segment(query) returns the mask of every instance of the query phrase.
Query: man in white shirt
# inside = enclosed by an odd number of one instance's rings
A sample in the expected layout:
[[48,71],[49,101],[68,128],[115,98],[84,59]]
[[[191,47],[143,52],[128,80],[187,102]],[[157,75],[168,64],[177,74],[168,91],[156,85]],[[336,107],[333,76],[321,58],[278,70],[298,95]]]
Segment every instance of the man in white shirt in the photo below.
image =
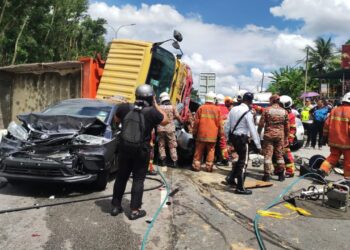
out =
[[226,129],[229,135],[229,139],[236,151],[239,157],[235,167],[230,174],[226,179],[227,183],[231,185],[235,185],[235,178],[237,178],[237,182],[236,193],[241,194],[247,195],[252,194],[252,190],[246,190],[244,187],[244,179],[245,170],[247,165],[248,157],[248,140],[249,136],[251,136],[260,154],[261,152],[261,145],[259,136],[256,129],[252,112],[250,110],[250,106],[252,103],[254,96],[252,93],[248,92],[243,95],[242,103],[239,106],[232,108],[229,114]]

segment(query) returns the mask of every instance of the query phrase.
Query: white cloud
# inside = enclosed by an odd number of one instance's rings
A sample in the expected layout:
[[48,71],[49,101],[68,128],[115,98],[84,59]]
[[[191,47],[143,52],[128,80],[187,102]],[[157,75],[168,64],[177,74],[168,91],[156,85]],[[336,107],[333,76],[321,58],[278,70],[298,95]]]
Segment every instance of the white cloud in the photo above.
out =
[[305,23],[301,30],[304,33],[311,35],[321,35],[327,33],[341,35],[349,32],[350,14],[350,0],[285,0],[280,4],[282,5],[271,8],[270,11],[273,15],[284,18],[287,20],[300,20]]
[[[88,13],[94,18],[102,17],[106,19],[109,25],[105,27],[108,29],[107,40],[114,38],[114,32],[111,27],[115,29],[124,24],[136,23],[136,26],[121,28],[118,33],[119,38],[137,39],[155,42],[170,38],[174,29],[180,30],[184,38],[181,47],[185,54],[183,59],[192,69],[194,76],[195,84],[197,84],[199,72],[213,72],[217,74],[217,89],[224,94],[234,95],[233,91],[237,91],[239,85],[251,90],[256,90],[261,80],[262,72],[269,72],[285,65],[294,65],[296,61],[304,58],[303,48],[307,45],[311,45],[313,39],[304,35],[291,33],[287,30],[279,30],[275,27],[262,27],[252,24],[247,25],[242,28],[235,28],[205,23],[198,14],[192,13],[185,15],[178,12],[175,7],[161,4],[149,5],[143,4],[139,7],[131,5],[119,6],[110,6],[103,2],[95,2],[90,4]],[[271,9],[272,14],[285,17],[288,9],[291,1],[285,0],[281,6]],[[165,47],[175,52],[168,43]],[[265,77],[265,81],[270,80]],[[287,2],[289,5],[285,7]]]

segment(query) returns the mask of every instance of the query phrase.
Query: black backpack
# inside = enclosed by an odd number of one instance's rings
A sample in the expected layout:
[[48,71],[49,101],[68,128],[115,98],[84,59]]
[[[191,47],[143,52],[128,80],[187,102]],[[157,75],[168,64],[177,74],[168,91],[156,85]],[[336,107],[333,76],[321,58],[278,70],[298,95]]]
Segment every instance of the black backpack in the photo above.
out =
[[126,152],[139,152],[145,144],[145,122],[144,115],[141,111],[143,110],[137,108],[133,108],[128,113],[123,120],[121,132],[120,137],[122,146],[121,149]]

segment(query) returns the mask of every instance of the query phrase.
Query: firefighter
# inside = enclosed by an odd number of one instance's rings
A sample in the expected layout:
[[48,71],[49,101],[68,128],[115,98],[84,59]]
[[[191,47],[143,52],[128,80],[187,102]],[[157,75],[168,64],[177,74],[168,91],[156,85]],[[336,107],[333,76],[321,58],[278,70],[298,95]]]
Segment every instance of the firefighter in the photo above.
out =
[[192,166],[194,171],[200,171],[202,157],[206,152],[206,169],[208,172],[212,172],[215,153],[215,145],[218,137],[223,132],[221,128],[220,119],[220,113],[218,109],[215,105],[215,93],[210,92],[205,95],[205,104],[200,107],[197,111],[195,117],[195,121],[193,129],[193,135],[196,141],[196,145],[194,157]]
[[280,97],[280,103],[283,108],[288,112],[289,128],[290,126],[288,137],[288,144],[284,145],[283,153],[284,153],[285,168],[286,168],[285,172],[285,176],[288,177],[293,177],[295,168],[294,163],[294,159],[290,149],[290,145],[292,145],[295,139],[296,131],[296,117],[291,108],[292,108],[293,103],[292,98],[286,95],[284,95]]
[[259,123],[258,130],[258,134],[261,134],[262,129],[264,128],[263,154],[264,156],[264,175],[262,179],[264,181],[269,181],[271,173],[272,165],[272,156],[274,155],[276,159],[277,166],[276,167],[276,171],[278,175],[278,180],[283,182],[285,178],[284,173],[285,167],[285,163],[283,157],[283,147],[288,143],[289,125],[288,119],[288,115],[287,111],[280,107],[279,102],[280,97],[275,94],[270,97],[270,106],[264,110]]
[[231,98],[232,97],[226,96],[224,100],[225,105],[228,110],[230,111],[232,109],[233,105],[233,99]]
[[[224,133],[221,133],[221,135],[218,139],[216,150],[216,156],[218,164],[222,165],[227,166],[228,164],[229,157],[227,147],[227,139]],[[218,94],[216,97],[216,104],[219,110],[220,114],[221,127],[222,131],[225,126],[225,123],[228,117],[229,111],[229,110],[225,105],[225,98],[222,94]]]
[[350,178],[350,91],[344,95],[342,101],[342,105],[332,110],[324,125],[323,134],[325,138],[324,141],[328,140],[328,144],[330,147],[330,154],[326,160],[321,165],[319,173],[323,175],[328,175],[332,167],[336,165],[341,155],[344,155],[344,160],[343,165],[345,178]]
[[169,122],[166,126],[158,125],[157,129],[158,135],[158,147],[161,167],[166,165],[166,147],[169,147],[170,155],[172,162],[170,166],[173,167],[177,167],[177,162],[178,158],[177,153],[177,143],[175,133],[175,127],[174,120],[176,119],[180,122],[182,122],[180,117],[176,109],[170,102],[170,95],[166,92],[160,93],[160,107],[166,114],[168,118]]
[[[241,105],[234,108],[230,111],[227,126],[230,136],[230,141],[236,149],[238,156],[238,160],[235,166],[232,170],[230,174],[226,178],[227,184],[232,185],[236,185],[236,192],[238,194],[248,195],[252,194],[252,190],[247,190],[244,188],[245,170],[247,166],[248,158],[248,143],[249,135],[252,136],[254,142],[260,154],[261,150],[260,139],[257,133],[254,122],[253,115],[250,108],[254,95],[250,92],[246,92],[243,97]],[[237,185],[234,179],[237,178]]]

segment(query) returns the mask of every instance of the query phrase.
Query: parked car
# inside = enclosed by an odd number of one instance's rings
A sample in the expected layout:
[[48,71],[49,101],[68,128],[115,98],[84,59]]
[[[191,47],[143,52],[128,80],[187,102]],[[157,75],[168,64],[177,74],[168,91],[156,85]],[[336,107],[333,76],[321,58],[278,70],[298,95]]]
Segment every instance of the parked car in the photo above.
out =
[[[301,121],[297,116],[296,119],[296,134],[294,143],[291,145],[291,149],[292,151],[296,151],[302,147],[304,143],[304,129],[303,125]],[[268,107],[269,106],[269,102],[255,102],[253,103],[264,108]],[[258,114],[256,118],[258,125],[258,123],[260,119],[260,115]],[[260,136],[261,140],[263,140],[263,130]]]
[[3,136],[0,145],[0,176],[7,178],[9,182],[22,181],[76,183],[93,183],[97,189],[102,190],[106,187],[110,173],[117,169],[116,158],[117,139],[113,127],[113,117],[118,106],[100,100],[92,99],[72,99],[62,101],[39,113],[31,113],[18,115],[18,119],[23,123],[19,125],[13,122],[9,125],[7,135]]

